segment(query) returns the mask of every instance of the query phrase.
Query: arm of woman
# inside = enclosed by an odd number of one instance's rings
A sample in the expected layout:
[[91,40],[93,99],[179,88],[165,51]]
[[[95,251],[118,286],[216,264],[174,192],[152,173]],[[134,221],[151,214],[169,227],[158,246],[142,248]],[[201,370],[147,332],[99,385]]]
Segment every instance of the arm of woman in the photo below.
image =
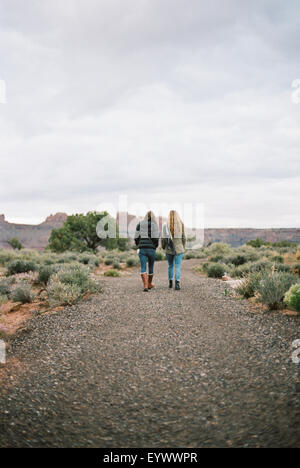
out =
[[154,229],[152,240],[156,248],[157,248],[159,244],[159,240],[160,236],[159,229],[157,225],[158,224],[155,224]]
[[183,229],[182,239],[182,243],[185,250],[186,244],[186,239],[185,230]]
[[140,223],[138,223],[138,226],[137,224],[134,238],[136,246],[138,246],[140,238]]

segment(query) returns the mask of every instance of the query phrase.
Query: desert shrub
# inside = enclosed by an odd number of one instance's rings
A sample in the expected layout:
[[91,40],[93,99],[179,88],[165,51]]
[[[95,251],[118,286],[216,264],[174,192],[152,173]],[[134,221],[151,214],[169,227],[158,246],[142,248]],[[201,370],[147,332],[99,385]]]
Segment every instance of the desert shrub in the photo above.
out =
[[131,257],[127,259],[126,264],[128,267],[132,267],[137,265],[139,261],[137,257]]
[[90,272],[88,267],[78,264],[70,264],[64,268],[59,271],[56,275],[58,280],[62,283],[68,285],[73,285],[78,286],[82,294],[88,291],[93,291],[97,284],[91,280],[90,276]]
[[238,254],[240,255],[236,255],[228,257],[226,263],[230,263],[237,267],[238,266],[242,265],[246,263],[247,263],[247,257],[244,255]]
[[187,250],[185,254],[184,255],[184,259],[202,259],[207,257],[207,256],[204,250],[205,249],[200,249],[195,249]]
[[200,265],[198,269],[199,270],[197,271],[202,270],[206,273],[208,273],[208,270],[211,265],[211,263],[210,262],[206,262],[202,264],[202,266]]
[[4,281],[0,281],[0,295],[5,296],[9,296],[11,292],[11,283],[7,280],[2,280]]
[[25,284],[21,284],[14,289],[11,294],[11,298],[13,302],[21,302],[22,304],[29,303],[33,302],[34,298],[34,296],[31,288],[29,284],[23,283]]
[[191,250],[191,251],[186,252],[184,255],[184,259],[188,260],[191,259],[197,258],[196,253]]
[[211,256],[216,255],[225,255],[230,253],[231,249],[229,245],[224,243],[220,243],[213,243],[208,249],[209,252]]
[[295,263],[296,257],[294,253],[288,252],[283,255],[285,265],[286,264],[291,264],[291,265]]
[[264,245],[264,241],[260,238],[258,237],[257,239],[248,241],[247,244],[247,246],[250,246],[256,248],[260,248]]
[[156,261],[162,261],[166,259],[166,258],[165,254],[161,251],[156,251],[155,258]]
[[186,252],[183,257],[183,258],[187,260],[195,258],[191,252]]
[[98,292],[100,288],[99,284],[94,281],[90,278],[90,272],[88,267],[81,264],[71,264],[66,266],[51,277],[47,290],[48,292],[49,303],[52,305],[69,305],[74,303],[82,297],[85,292]]
[[105,258],[104,262],[106,266],[107,265],[108,266],[113,264],[114,260],[115,259],[111,258],[107,257],[109,258]]
[[119,270],[121,267],[119,262],[117,260],[113,265],[113,269]]
[[284,264],[278,263],[279,264],[275,264],[275,267],[276,271],[281,272],[286,272],[288,273],[292,271],[292,266]]
[[99,267],[100,263],[100,261],[96,256],[95,258],[91,258],[89,262],[89,265],[92,267]]
[[71,305],[81,298],[82,294],[80,287],[74,284],[64,284],[56,278],[52,278],[49,283],[49,285],[47,289],[48,293],[48,298],[50,306],[67,305]]
[[268,306],[270,310],[275,310],[279,309],[283,307],[283,300],[286,293],[295,282],[295,276],[291,274],[287,273],[278,272],[270,271],[266,271],[261,274],[261,278],[257,287],[257,292],[259,293],[260,297],[262,303]]
[[249,298],[254,297],[258,287],[261,277],[261,273],[255,272],[248,275],[248,276],[244,278],[243,282],[237,289],[238,294],[248,299]]
[[261,261],[254,262],[252,263],[250,268],[251,272],[258,272],[266,270],[271,270],[272,266],[272,263],[268,261],[264,260],[259,260]]
[[59,258],[63,259],[64,261],[64,263],[72,263],[78,261],[80,262],[80,257],[77,253],[71,252],[66,252],[64,253],[56,256]]
[[255,248],[247,246],[244,246],[237,248],[235,251],[237,255],[241,255],[246,257],[247,262],[254,262],[259,260],[261,256],[260,255]]
[[251,271],[251,263],[247,263],[233,268],[229,270],[232,277],[235,278],[239,278],[244,277],[250,273]]
[[87,265],[91,262],[90,261],[94,259],[94,256],[93,255],[85,254],[81,254],[78,259],[79,262],[85,265]]
[[279,264],[283,264],[284,262],[284,257],[279,255],[276,255],[272,257],[271,260],[271,261]]
[[4,304],[8,301],[8,296],[6,295],[0,294],[0,306]]
[[294,284],[285,295],[284,300],[285,304],[289,307],[296,310],[296,311],[300,312],[300,284]]
[[6,242],[15,250],[21,250],[23,246],[22,245],[20,241],[18,241],[20,240],[16,238],[12,238]]
[[[225,259],[224,255],[220,254],[216,255],[214,255],[210,257],[210,261],[213,263],[217,263],[222,261],[223,263],[225,260]],[[230,263],[229,261],[228,263]]]
[[53,258],[49,256],[45,257],[42,260],[42,261],[45,266],[54,265],[52,264],[56,263],[56,259]]
[[7,269],[7,275],[10,276],[15,274],[32,272],[37,270],[37,266],[36,263],[29,261],[20,260],[16,260],[8,264]]
[[38,273],[37,282],[40,284],[47,285],[52,275],[55,271],[55,268],[52,266],[46,265],[40,267]]
[[292,272],[297,275],[300,276],[300,263],[298,264],[294,264],[292,267]]
[[63,257],[62,257],[58,259],[57,262],[59,264],[65,264],[66,263],[66,259]]
[[16,259],[17,256],[15,252],[6,250],[0,250],[0,264],[1,266],[5,266],[7,263],[11,262]]
[[104,276],[109,277],[118,277],[120,276],[120,272],[118,270],[114,269],[109,269],[111,270],[108,270],[104,272]]
[[219,263],[214,263],[216,264],[210,264],[210,265],[207,269],[207,271],[208,277],[213,278],[222,278],[227,270],[227,266],[223,264]]

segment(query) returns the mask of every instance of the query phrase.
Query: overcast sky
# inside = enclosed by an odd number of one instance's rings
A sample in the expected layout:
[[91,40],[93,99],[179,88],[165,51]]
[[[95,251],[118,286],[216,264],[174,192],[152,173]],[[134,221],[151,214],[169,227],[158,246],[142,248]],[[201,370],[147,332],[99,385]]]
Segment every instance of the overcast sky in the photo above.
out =
[[128,202],[205,203],[206,227],[299,227],[300,173],[300,105],[292,101],[292,82],[300,77],[300,20],[298,0],[115,0],[0,0],[0,78],[6,82],[6,103],[0,103],[0,210],[9,221],[38,223],[51,213],[62,211],[71,214],[95,209],[104,203],[117,203],[118,194],[128,195]]

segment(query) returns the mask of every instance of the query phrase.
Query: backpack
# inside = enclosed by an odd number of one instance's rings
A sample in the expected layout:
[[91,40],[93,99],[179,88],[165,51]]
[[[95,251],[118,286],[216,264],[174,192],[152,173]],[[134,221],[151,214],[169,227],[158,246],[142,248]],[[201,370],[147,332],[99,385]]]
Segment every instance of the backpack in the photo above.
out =
[[170,231],[166,223],[164,226],[164,229],[163,236],[166,242],[166,249],[172,252],[172,255],[176,255],[176,252],[174,242]]

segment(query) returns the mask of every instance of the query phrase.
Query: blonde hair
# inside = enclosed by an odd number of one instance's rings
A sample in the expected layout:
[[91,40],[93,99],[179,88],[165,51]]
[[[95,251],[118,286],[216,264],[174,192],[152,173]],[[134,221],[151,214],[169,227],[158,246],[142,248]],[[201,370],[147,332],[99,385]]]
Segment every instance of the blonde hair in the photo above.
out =
[[171,234],[173,238],[181,238],[184,234],[184,225],[180,218],[179,214],[174,210],[171,210],[168,217],[168,226]]

